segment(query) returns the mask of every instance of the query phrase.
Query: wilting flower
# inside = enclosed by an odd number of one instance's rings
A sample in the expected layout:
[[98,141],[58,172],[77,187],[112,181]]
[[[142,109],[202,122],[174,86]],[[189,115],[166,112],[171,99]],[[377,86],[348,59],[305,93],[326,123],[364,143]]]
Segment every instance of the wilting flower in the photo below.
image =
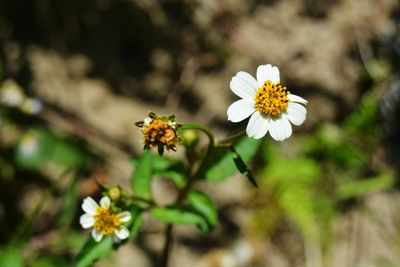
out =
[[154,113],[150,113],[148,118],[143,121],[137,122],[136,125],[142,129],[143,137],[144,149],[148,149],[157,147],[159,154],[162,155],[164,151],[164,149],[176,151],[176,146],[180,139],[178,132],[179,125],[175,122],[174,116],[160,117]]
[[111,202],[109,197],[105,196],[100,199],[100,206],[90,197],[85,198],[82,204],[82,209],[86,212],[80,218],[80,224],[84,229],[93,228],[92,232],[92,236],[95,241],[99,242],[104,235],[108,236],[112,235],[116,240],[122,240],[128,238],[129,234],[128,229],[121,223],[128,222],[131,218],[131,214],[127,211],[116,213],[111,207]]
[[290,93],[287,88],[281,85],[279,69],[275,66],[268,64],[266,65],[260,65],[257,70],[257,80],[251,75],[246,72],[240,71],[233,77],[230,83],[231,90],[238,96],[242,98],[230,105],[227,111],[228,119],[233,122],[239,122],[250,117],[246,130],[247,135],[252,138],[259,139],[265,136],[268,130],[273,139],[281,142],[292,135],[292,127],[290,122],[295,125],[300,125],[305,121],[307,112],[305,106],[308,101],[296,95]]

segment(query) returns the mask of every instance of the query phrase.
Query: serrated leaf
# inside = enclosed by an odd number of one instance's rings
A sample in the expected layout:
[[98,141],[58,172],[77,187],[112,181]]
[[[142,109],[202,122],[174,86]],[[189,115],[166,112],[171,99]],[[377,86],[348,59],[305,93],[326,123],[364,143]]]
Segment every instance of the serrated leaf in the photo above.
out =
[[214,202],[204,193],[200,191],[192,191],[188,196],[188,200],[190,205],[196,210],[204,216],[207,220],[211,227],[213,227],[217,224],[218,216],[216,208]]
[[140,158],[136,161],[135,166],[136,167],[131,180],[133,193],[138,197],[145,199],[151,199],[151,184],[152,172],[153,160],[153,156],[150,151],[145,151]]
[[90,235],[85,243],[83,247],[75,258],[72,263],[72,266],[77,267],[84,267],[91,266],[92,263],[97,260],[101,258],[106,256],[112,251],[113,245],[112,241],[110,237],[104,237],[100,242],[96,242]]
[[[222,181],[228,177],[233,175],[237,172],[237,168],[232,158],[230,150],[227,148],[217,148],[213,156],[212,164],[208,168],[205,173],[205,178],[209,181]],[[256,153],[261,142],[262,141],[252,138],[244,137],[234,145],[237,153],[241,155],[243,162],[247,164]]]
[[192,210],[188,207],[180,206],[172,206],[168,207],[156,207],[152,208],[151,212],[154,218],[162,222],[169,224],[197,225],[202,232],[207,232],[211,229],[205,218],[200,214]]

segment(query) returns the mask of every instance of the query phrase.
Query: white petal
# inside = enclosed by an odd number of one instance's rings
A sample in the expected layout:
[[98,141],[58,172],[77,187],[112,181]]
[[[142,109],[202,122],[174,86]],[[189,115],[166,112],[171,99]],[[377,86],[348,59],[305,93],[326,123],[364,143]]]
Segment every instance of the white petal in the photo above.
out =
[[246,129],[246,132],[248,136],[253,138],[258,139],[262,138],[267,133],[269,128],[269,124],[268,119],[263,117],[261,113],[257,111],[253,113],[253,114],[250,118],[249,122]]
[[93,215],[96,213],[97,208],[99,208],[98,204],[90,197],[86,197],[83,201],[82,206],[81,206],[84,211],[88,214]]
[[280,76],[279,69],[275,66],[270,65],[272,64],[268,64],[266,65],[260,65],[257,70],[257,78],[258,86],[261,87],[265,82],[265,81],[269,80],[273,83],[276,83],[280,81]]
[[246,98],[250,99],[254,98],[256,93],[257,87],[254,87],[254,82],[247,77],[252,75],[248,74],[243,74],[246,72],[240,72],[235,76],[233,77],[230,83],[230,87],[233,92],[238,96],[242,98]]
[[229,106],[227,112],[228,120],[234,122],[239,122],[245,119],[251,115],[255,110],[254,107],[255,104],[254,100],[248,99],[240,99]]
[[297,126],[302,124],[305,121],[307,112],[306,108],[302,105],[297,103],[291,102],[289,102],[288,105],[287,109],[285,112],[286,116],[290,121],[292,123]]
[[125,239],[129,237],[129,231],[126,227],[122,226],[118,229],[115,229],[115,232],[114,232],[117,237],[122,240],[123,239]]
[[235,75],[240,78],[251,86],[254,90],[255,92],[258,88],[257,81],[253,76],[246,72],[242,71],[239,72]]
[[101,198],[100,203],[101,207],[105,208],[109,208],[111,203],[110,198],[107,196],[105,196]]
[[288,97],[289,101],[294,102],[295,102],[303,104],[307,104],[309,102],[303,98],[293,94],[288,94]]
[[83,214],[80,218],[80,222],[81,226],[85,229],[91,228],[94,225],[95,221],[94,217],[92,215],[88,214]]
[[275,119],[271,119],[271,122],[269,127],[270,133],[272,138],[278,141],[282,141],[286,139],[291,136],[292,132],[292,128],[287,118],[283,115],[279,116],[281,117]]
[[111,236],[112,242],[116,244],[122,243],[121,242],[121,241],[115,234]]
[[269,64],[267,65],[260,65],[257,69],[257,73],[256,75],[259,88],[260,86],[261,88],[267,79],[267,70],[271,65]]
[[103,233],[100,232],[96,230],[93,230],[91,234],[92,234],[92,236],[96,242],[102,241],[101,240],[103,236]]
[[127,222],[131,220],[131,213],[126,211],[120,213],[116,216],[120,219],[121,222]]
[[277,83],[280,82],[280,73],[278,67],[274,66],[272,66],[269,71],[268,73],[267,71],[267,80],[269,80],[273,83]]
[[269,129],[270,119],[261,115],[262,119],[257,122],[258,128],[257,132],[254,136],[255,139],[260,139],[266,135]]

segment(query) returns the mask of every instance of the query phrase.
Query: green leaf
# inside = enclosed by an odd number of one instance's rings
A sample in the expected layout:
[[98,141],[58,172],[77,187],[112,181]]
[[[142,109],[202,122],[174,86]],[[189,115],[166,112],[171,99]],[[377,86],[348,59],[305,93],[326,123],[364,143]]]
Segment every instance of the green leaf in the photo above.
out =
[[193,210],[188,207],[180,206],[172,206],[168,207],[156,207],[152,208],[151,212],[154,218],[162,222],[169,224],[197,225],[202,232],[207,232],[211,229],[205,218],[200,214]]
[[164,169],[159,169],[154,171],[154,174],[163,178],[167,178],[172,180],[178,188],[181,188],[185,186],[187,179],[186,171],[184,166],[182,162],[180,161],[169,160],[169,165]]
[[40,257],[38,258],[37,256],[32,259],[29,259],[29,267],[55,267],[53,266],[62,267],[67,267],[71,265],[65,260],[59,257],[52,257],[48,256],[44,257]]
[[51,161],[59,165],[67,167],[78,167],[83,165],[86,161],[84,153],[79,147],[69,140],[60,138],[56,136],[48,130],[44,128],[30,129],[22,136],[16,148],[15,155],[16,162],[20,167],[28,169],[39,169],[45,161]]
[[180,161],[175,159],[167,158],[169,157],[154,156],[153,159],[153,174],[159,176],[163,178],[167,178],[172,180],[178,188],[182,188],[186,183],[187,177],[185,168],[184,164]]
[[19,167],[27,169],[33,169],[40,168],[46,159],[47,160],[51,149],[54,145],[54,140],[50,134],[46,130],[42,129],[31,129],[25,133],[19,141],[16,147],[15,156],[15,160]]
[[87,240],[83,247],[75,258],[72,263],[72,266],[77,267],[82,267],[91,266],[92,263],[97,260],[108,255],[112,250],[113,245],[112,241],[110,237],[103,237],[103,238],[100,242],[96,242],[90,235]]
[[63,140],[58,140],[60,141],[56,142],[51,155],[51,160],[56,163],[63,166],[70,167],[77,167],[82,165],[85,163],[85,159],[83,153],[79,150],[80,149],[71,143]]
[[153,160],[154,158],[150,151],[145,151],[139,159],[135,163],[135,170],[131,180],[132,186],[133,191],[135,195],[144,199],[151,199],[151,184],[152,172]]
[[218,216],[216,208],[214,202],[204,193],[200,191],[191,191],[188,197],[188,200],[191,206],[206,218],[207,222],[209,223],[211,227],[213,227],[217,224]]
[[20,251],[15,250],[13,249],[9,249],[11,250],[0,251],[0,266],[9,267],[23,267],[25,266],[21,255]]
[[131,214],[132,218],[127,227],[129,230],[130,234],[129,239],[136,237],[137,234],[140,228],[142,222],[141,211],[140,207],[134,204],[132,204],[128,209],[128,210]]
[[249,181],[254,187],[258,188],[258,186],[252,173],[240,155],[239,155],[234,147],[231,147],[231,150],[232,158],[239,172],[247,177]]
[[[205,176],[208,181],[221,181],[235,174],[237,170],[237,168],[235,164],[230,151],[226,148],[217,148],[215,153],[213,156],[212,165],[209,166],[205,173]],[[234,145],[236,151],[241,157],[244,163],[248,163],[257,151],[261,141],[253,138],[244,137]]]

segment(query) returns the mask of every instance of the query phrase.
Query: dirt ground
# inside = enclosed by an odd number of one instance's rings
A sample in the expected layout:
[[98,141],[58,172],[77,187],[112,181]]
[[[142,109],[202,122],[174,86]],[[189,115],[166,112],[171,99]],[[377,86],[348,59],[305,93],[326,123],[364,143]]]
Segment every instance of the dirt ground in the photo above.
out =
[[[227,123],[226,108],[235,98],[229,89],[229,81],[236,72],[243,70],[255,74],[258,64],[270,63],[279,66],[282,80],[292,92],[303,96],[309,100],[308,117],[304,126],[295,131],[311,131],[322,121],[339,121],[356,106],[364,89],[359,84],[360,76],[367,71],[366,64],[374,57],[372,41],[394,34],[394,26],[392,16],[399,7],[398,0],[265,0],[261,1],[211,0],[173,0],[167,1],[145,0],[95,0],[85,1],[1,0],[0,5],[0,41],[4,79],[13,79],[29,94],[43,100],[45,106],[42,118],[64,135],[75,135],[87,141],[96,151],[107,159],[104,169],[105,181],[126,183],[132,170],[128,162],[129,157],[141,153],[140,133],[133,123],[142,120],[150,110],[160,114],[175,114],[179,122],[193,122],[207,125],[221,136],[244,125]],[[296,235],[288,237],[285,242],[258,239],[247,232],[246,208],[241,205],[229,207],[231,203],[245,203],[250,190],[239,177],[234,178],[208,189],[221,207],[226,207],[225,213],[234,217],[234,225],[228,220],[207,239],[184,227],[179,227],[171,266],[253,266],[250,262],[265,262],[259,266],[278,267],[301,266],[308,267],[331,266],[386,266],[380,261],[400,262],[399,253],[392,244],[398,242],[393,229],[398,225],[399,193],[383,193],[369,196],[363,208],[339,218],[336,224],[337,243],[332,247],[331,258],[323,262],[316,244],[299,245]],[[143,234],[135,244],[124,246],[115,253],[115,264],[106,260],[95,266],[139,266],[151,266],[149,258],[161,248],[160,235]],[[149,222],[149,232],[160,227]],[[225,192],[227,185],[234,190]]]

